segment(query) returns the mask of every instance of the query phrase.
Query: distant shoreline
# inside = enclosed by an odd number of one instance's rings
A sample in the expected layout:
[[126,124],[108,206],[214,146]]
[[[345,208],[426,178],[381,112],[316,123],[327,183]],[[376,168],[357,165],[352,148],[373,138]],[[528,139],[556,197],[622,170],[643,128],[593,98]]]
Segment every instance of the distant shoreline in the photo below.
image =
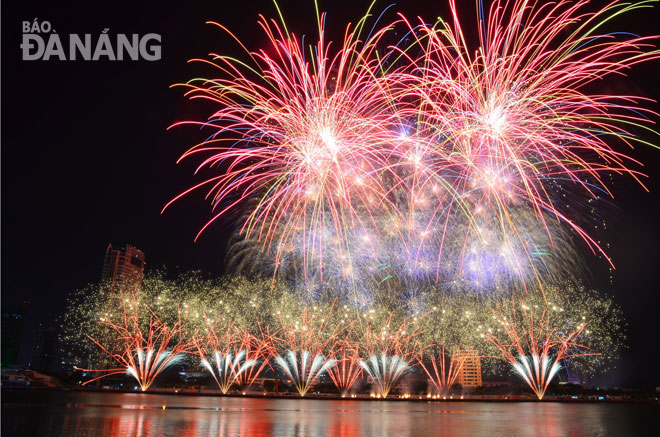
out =
[[365,394],[348,395],[307,393],[303,398],[296,393],[266,393],[254,391],[240,392],[232,392],[224,395],[217,391],[206,390],[202,391],[197,391],[174,389],[155,389],[146,391],[103,389],[32,387],[2,387],[2,404],[11,403],[11,394],[44,392],[81,393],[135,394],[178,396],[187,396],[241,398],[310,400],[357,401],[422,402],[432,403],[455,402],[537,402],[574,403],[619,403],[660,404],[660,396],[655,399],[631,399],[607,397],[593,399],[587,397],[574,399],[569,396],[546,396],[541,401],[530,395],[508,395],[504,396],[490,395],[456,395],[443,397],[420,395],[410,395],[406,397],[398,394],[392,395],[384,399]]

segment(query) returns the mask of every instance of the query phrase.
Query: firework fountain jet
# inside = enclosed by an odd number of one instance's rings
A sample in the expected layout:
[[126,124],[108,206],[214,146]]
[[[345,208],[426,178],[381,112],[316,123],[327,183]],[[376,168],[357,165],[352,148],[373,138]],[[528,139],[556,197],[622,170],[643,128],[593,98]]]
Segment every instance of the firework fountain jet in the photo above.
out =
[[356,330],[360,332],[361,341],[360,346],[362,358],[357,361],[359,365],[372,380],[377,397],[386,398],[391,390],[410,367],[410,360],[427,348],[419,338],[422,331],[417,325],[417,318],[410,323],[404,319],[396,321],[391,313],[381,324],[374,323],[372,317],[366,315],[364,321],[360,318],[356,322]]
[[551,325],[548,310],[544,307],[540,315],[535,313],[533,308],[526,305],[522,298],[516,305],[516,298],[512,296],[510,313],[505,311],[499,306],[494,315],[505,335],[502,339],[496,332],[489,332],[484,338],[496,347],[500,354],[498,358],[503,359],[511,365],[513,369],[535,393],[539,400],[543,398],[549,384],[561,368],[559,362],[567,358],[580,357],[599,354],[589,352],[589,348],[577,342],[588,324],[582,323],[571,332],[563,334],[558,328]]
[[275,362],[293,382],[301,397],[304,397],[311,387],[318,382],[320,376],[335,364],[335,359],[326,359],[322,354],[318,354],[313,355],[307,350],[298,351],[288,350],[284,357],[279,355],[275,357]]
[[[107,328],[105,337],[115,336],[110,340],[102,342],[87,335],[100,349],[123,367],[117,368],[89,369],[76,368],[85,372],[103,373],[102,375],[82,383],[85,385],[110,375],[125,373],[130,375],[136,379],[142,391],[146,391],[164,370],[177,363],[191,350],[193,343],[192,339],[187,337],[184,332],[185,318],[181,318],[181,312],[177,310],[177,320],[171,324],[164,323],[146,303],[140,301],[132,294],[132,299],[126,299],[123,304],[121,321],[117,323],[103,319],[97,322]],[[143,322],[139,310],[148,311],[148,322]]]
[[389,393],[399,379],[410,367],[408,362],[397,355],[387,355],[384,353],[379,356],[373,355],[365,361],[359,359],[359,364],[372,379],[374,383],[377,393],[377,397],[387,398]]
[[233,321],[223,319],[212,323],[207,319],[206,335],[194,339],[195,348],[200,359],[201,365],[210,372],[223,394],[227,393],[232,385],[236,384],[244,388],[249,387],[265,367],[272,352],[272,348],[268,336],[262,334],[260,339],[242,328],[235,325]]
[[289,314],[285,317],[280,314],[279,320],[281,329],[274,340],[282,351],[275,358],[276,364],[294,384],[301,397],[305,395],[313,385],[317,383],[322,374],[335,365],[336,361],[333,357],[327,357],[326,353],[336,352],[340,333],[347,328],[343,323],[335,324],[331,323],[334,305],[333,303],[321,313],[310,314],[309,308],[306,307],[298,317]]
[[257,360],[246,360],[246,349],[241,349],[233,358],[231,352],[223,356],[219,351],[215,351],[214,355],[215,369],[206,358],[201,358],[201,363],[212,375],[224,395],[228,392],[232,385],[241,374],[257,364]]

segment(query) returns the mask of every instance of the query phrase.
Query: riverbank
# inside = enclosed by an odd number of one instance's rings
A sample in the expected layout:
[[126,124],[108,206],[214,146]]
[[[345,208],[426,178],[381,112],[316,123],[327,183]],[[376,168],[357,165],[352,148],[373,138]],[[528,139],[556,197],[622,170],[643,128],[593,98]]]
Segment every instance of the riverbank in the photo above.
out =
[[8,394],[11,400],[11,393],[34,392],[39,391],[73,393],[101,393],[163,395],[172,396],[192,396],[238,398],[283,399],[303,399],[326,400],[361,401],[416,402],[550,402],[573,403],[655,403],[660,404],[660,396],[646,399],[635,399],[624,396],[585,396],[575,395],[557,396],[547,395],[541,401],[532,395],[472,395],[468,394],[456,395],[423,395],[393,394],[384,399],[372,394],[350,394],[344,395],[329,393],[307,393],[303,398],[297,393],[281,393],[250,391],[240,392],[234,391],[224,394],[216,390],[200,390],[165,388],[156,388],[145,391],[101,388],[61,388],[39,387],[14,387],[8,388],[2,387],[3,404]]

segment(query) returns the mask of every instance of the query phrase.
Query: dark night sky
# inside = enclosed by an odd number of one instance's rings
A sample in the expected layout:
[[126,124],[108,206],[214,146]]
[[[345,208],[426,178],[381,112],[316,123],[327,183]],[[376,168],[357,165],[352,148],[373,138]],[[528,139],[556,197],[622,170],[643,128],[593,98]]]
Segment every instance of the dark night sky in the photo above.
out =
[[[265,42],[255,26],[258,12],[274,17],[277,12],[269,0],[190,2],[135,1],[129,2],[56,2],[38,1],[4,1],[2,10],[2,309],[29,299],[31,303],[23,359],[28,356],[32,330],[38,322],[49,322],[61,309],[67,292],[99,279],[106,244],[132,243],[146,253],[148,269],[161,267],[202,270],[211,274],[222,274],[227,227],[220,222],[194,244],[193,237],[209,216],[209,205],[199,196],[190,196],[161,216],[160,210],[168,200],[193,183],[193,162],[175,165],[177,157],[203,135],[192,127],[165,131],[172,122],[206,115],[169,86],[210,72],[199,65],[185,63],[189,58],[206,56],[210,51],[239,54],[231,39],[216,28],[203,24],[207,20],[217,20],[232,29],[252,49]],[[660,299],[657,246],[660,240],[660,150],[640,149],[631,153],[646,164],[650,194],[623,178],[616,179],[615,209],[607,211],[611,254],[617,267],[613,286],[608,285],[606,266],[592,259],[593,284],[612,294],[627,314],[629,325],[629,347],[618,370],[609,379],[610,384],[660,386],[657,367],[660,357],[657,322]],[[72,33],[97,35],[105,27],[112,33],[162,34],[162,61],[152,62],[21,61],[21,21],[36,19],[49,20],[60,35]],[[348,20],[355,21],[367,7],[368,0],[320,1],[320,8],[329,12],[327,23],[332,35],[339,35]],[[280,2],[289,27],[297,33],[313,34],[315,26],[313,1]],[[635,92],[659,99],[660,61],[638,67],[629,78]],[[617,29],[647,34],[660,33],[658,8],[619,19]],[[444,0],[426,2],[415,0],[394,7],[410,16],[421,14],[430,21],[439,15],[448,18]],[[474,2],[465,0],[466,18],[472,18]],[[659,137],[646,138],[658,144]]]

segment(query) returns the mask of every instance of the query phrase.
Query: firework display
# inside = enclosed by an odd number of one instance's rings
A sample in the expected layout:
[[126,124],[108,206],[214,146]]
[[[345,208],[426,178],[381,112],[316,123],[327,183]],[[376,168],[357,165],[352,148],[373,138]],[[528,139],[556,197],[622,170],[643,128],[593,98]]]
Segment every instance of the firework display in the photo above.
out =
[[205,156],[200,167],[223,165],[222,174],[198,185],[190,190],[207,187],[215,205],[217,215],[206,226],[241,203],[253,199],[254,209],[248,213],[240,232],[259,241],[262,250],[273,254],[278,265],[295,246],[303,244],[302,267],[317,259],[323,260],[326,240],[333,240],[341,250],[349,237],[347,232],[363,228],[373,222],[362,214],[378,203],[383,187],[376,176],[386,163],[380,145],[389,138],[388,121],[394,117],[388,110],[388,97],[379,83],[374,81],[374,73],[379,67],[374,51],[388,28],[378,30],[362,43],[360,33],[365,24],[366,16],[353,28],[347,28],[342,48],[333,56],[324,37],[325,15],[318,16],[318,41],[311,51],[284,24],[262,18],[259,24],[269,41],[269,48],[251,52],[245,49],[251,64],[221,55],[214,55],[213,65],[227,77],[209,80],[201,79],[185,83],[188,97],[209,99],[217,103],[220,108],[208,122],[194,123],[216,130],[208,140],[189,150],[182,158]]
[[437,353],[430,354],[430,365],[426,364],[423,355],[419,360],[420,366],[427,375],[437,394],[446,394],[455,383],[458,376],[468,356],[467,354],[458,354],[452,353],[449,357],[447,356],[444,343],[440,345],[440,351]]
[[[186,274],[175,280],[165,280],[162,272],[147,276],[139,294],[115,296],[116,310],[108,311],[107,296],[97,292],[97,299],[80,299],[88,289],[72,294],[67,317],[62,320],[65,348],[85,358],[87,372],[133,375],[145,391],[171,364],[204,369],[224,394],[233,389],[248,390],[260,376],[281,374],[302,397],[326,376],[343,396],[369,388],[375,397],[384,399],[406,374],[422,374],[429,378],[429,391],[444,394],[454,385],[469,350],[480,356],[484,370],[493,374],[506,374],[509,370],[503,363],[525,372],[525,378],[540,397],[559,370],[564,380],[569,374],[596,375],[606,371],[615,361],[624,341],[622,311],[608,298],[596,292],[567,283],[518,293],[511,298],[485,300],[479,295],[456,295],[436,290],[425,304],[431,306],[427,312],[411,314],[407,307],[383,300],[367,309],[351,306],[351,302],[325,301],[308,306],[299,298],[296,290],[270,280],[208,280],[197,274]],[[197,325],[192,315],[200,313],[205,323]],[[94,334],[72,335],[82,328]],[[109,359],[120,363],[121,367],[109,367]],[[215,319],[207,318],[208,313],[221,314]]]
[[[512,296],[519,300],[514,307],[511,298],[504,298],[491,304],[484,316],[484,321],[479,336],[485,339],[489,334],[499,336],[504,334],[503,328],[499,326],[500,310],[509,318],[518,311],[518,320],[524,320],[521,308],[531,314],[534,313],[538,322],[541,318],[544,311],[548,326],[562,336],[567,336],[581,326],[586,325],[579,335],[578,341],[587,347],[594,354],[585,359],[581,353],[570,353],[560,360],[566,374],[574,374],[588,376],[606,372],[614,367],[625,341],[625,322],[621,309],[608,297],[598,292],[570,283],[559,283]],[[483,355],[493,354],[494,350],[482,345]],[[577,352],[573,349],[569,352]]]
[[207,319],[207,326],[204,335],[200,334],[192,338],[202,366],[210,372],[223,394],[227,393],[234,383],[243,389],[249,388],[264,369],[272,352],[272,347],[269,336],[263,334],[258,337],[235,325],[231,319],[227,320],[223,317],[213,323]]
[[[111,347],[102,340],[96,339],[88,335],[90,340],[111,357],[113,361],[121,365],[121,368],[79,369],[85,372],[101,373],[101,375],[83,383],[88,384],[101,378],[122,373],[127,373],[136,379],[142,391],[148,390],[158,375],[167,368],[182,360],[185,354],[191,350],[192,344],[191,336],[185,330],[185,316],[177,307],[177,321],[173,324],[165,324],[148,305],[136,298],[135,294],[131,294],[131,298],[126,298],[121,311],[118,323],[103,316],[98,322],[106,329],[106,334],[112,338],[111,344],[119,343],[118,347]],[[144,323],[145,316],[149,321]],[[145,314],[141,318],[140,313]]]
[[360,361],[358,352],[359,346],[357,339],[351,335],[350,340],[348,336],[336,343],[333,353],[335,364],[327,370],[328,374],[336,387],[344,397],[348,394],[359,378],[362,374],[362,369],[359,363]]
[[309,390],[318,380],[320,376],[335,364],[335,359],[327,359],[321,354],[313,354],[306,350],[297,351],[293,350],[289,350],[283,356],[279,355],[275,357],[275,362],[293,382],[300,396],[304,397]]
[[[452,21],[410,20],[402,13],[392,22],[370,21],[373,4],[356,24],[347,26],[339,45],[326,41],[325,14],[317,12],[316,39],[309,45],[282,20],[259,19],[267,44],[249,50],[232,32],[216,22],[244,51],[244,59],[211,53],[211,60],[194,59],[213,71],[213,77],[180,84],[188,98],[204,100],[213,110],[206,120],[176,122],[175,126],[198,126],[207,135],[180,158],[195,161],[203,179],[168,203],[165,209],[189,193],[202,189],[214,212],[199,234],[221,218],[236,224],[227,252],[228,279],[213,280],[192,272],[170,281],[163,272],[147,277],[133,305],[150,309],[147,315],[117,310],[123,297],[102,292],[92,299],[84,292],[72,295],[70,304],[92,341],[123,366],[147,389],[161,370],[185,353],[195,356],[225,394],[233,387],[250,387],[261,374],[284,375],[301,397],[328,378],[343,396],[370,385],[374,397],[386,398],[407,374],[419,373],[429,379],[428,393],[445,394],[455,385],[470,352],[489,373],[516,373],[541,400],[552,382],[573,373],[588,376],[606,371],[615,361],[625,340],[622,312],[609,297],[584,287],[585,251],[601,256],[614,266],[597,234],[595,204],[612,195],[612,175],[624,175],[644,186],[641,165],[629,152],[636,145],[652,145],[644,138],[656,116],[644,97],[603,91],[603,79],[620,79],[634,65],[660,57],[653,38],[608,30],[618,15],[651,6],[652,0],[631,4],[614,1],[594,12],[588,0],[541,2],[493,0],[488,7],[477,0],[476,40],[460,19],[456,0],[449,0]],[[83,343],[87,339],[70,327],[76,316],[63,318],[68,343]],[[116,334],[100,342],[106,328]]]
[[513,298],[508,312],[499,307],[495,312],[495,317],[504,334],[500,336],[492,332],[486,333],[486,340],[494,345],[500,352],[504,360],[510,363],[515,371],[535,393],[538,399],[542,399],[549,384],[561,368],[560,361],[570,357],[582,357],[595,354],[586,346],[578,343],[580,336],[587,327],[587,323],[583,322],[573,327],[571,331],[563,332],[551,324],[547,307],[538,312],[526,305],[522,298],[518,302]]
[[[633,4],[613,2],[597,12],[587,11],[588,1],[544,3],[540,4],[519,0],[507,2],[494,1],[486,12],[479,1],[478,21],[479,49],[472,52],[459,19],[456,2],[451,0],[452,23],[440,20],[437,26],[407,24],[423,53],[420,59],[411,59],[395,77],[401,93],[397,100],[414,102],[400,111],[403,118],[416,120],[409,135],[417,149],[419,143],[428,144],[416,160],[433,170],[432,187],[451,184],[454,196],[437,206],[444,213],[440,222],[455,230],[451,210],[468,223],[467,230],[477,229],[477,236],[466,231],[463,256],[470,262],[471,241],[477,239],[500,250],[501,258],[486,254],[488,275],[503,267],[514,273],[533,267],[539,242],[525,234],[544,227],[548,235],[549,251],[556,233],[547,223],[555,221],[585,242],[592,251],[603,252],[597,242],[579,223],[582,218],[573,216],[566,204],[566,193],[589,199],[609,192],[602,175],[613,172],[627,174],[639,180],[635,160],[610,145],[618,143],[627,146],[645,142],[630,131],[647,123],[652,112],[636,104],[646,99],[623,95],[595,94],[587,91],[594,82],[624,71],[633,65],[659,56],[651,43],[653,37],[598,33],[605,24],[619,14],[649,6],[648,2]],[[478,235],[485,221],[495,220],[498,237]],[[533,222],[521,222],[512,208],[528,210],[536,216]],[[404,48],[401,55],[408,58],[411,50]]]
[[365,361],[359,359],[359,364],[374,382],[376,392],[378,398],[386,398],[392,388],[397,381],[410,367],[408,362],[398,355],[388,355],[384,354],[378,355],[372,355]]
[[[417,356],[416,360],[419,367],[429,379],[429,392],[445,395],[454,384],[468,356],[461,352],[465,350],[475,350],[485,355],[483,336],[483,329],[489,318],[489,310],[492,300],[485,301],[478,296],[467,294],[456,295],[435,289],[432,293],[432,297],[427,300],[426,305],[431,307],[428,315],[420,320],[420,326],[423,331],[424,342],[430,346]],[[484,362],[485,367],[490,363]]]
[[[234,255],[240,267],[286,277],[293,270],[304,283],[342,282],[362,302],[365,287],[396,275],[451,285],[454,289],[499,292],[541,284],[578,274],[573,266],[579,262],[578,242],[609,260],[584,218],[570,209],[569,199],[597,200],[612,193],[604,178],[608,174],[626,174],[641,182],[640,166],[624,149],[647,142],[635,133],[647,128],[654,113],[642,105],[645,97],[592,93],[594,82],[622,74],[634,65],[659,57],[652,38],[622,33],[601,33],[604,26],[620,14],[650,6],[650,1],[632,4],[613,2],[600,10],[590,11],[588,0],[540,5],[523,0],[493,1],[487,10],[478,2],[478,51],[470,48],[454,1],[450,1],[453,22],[439,20],[436,25],[415,24],[400,14],[397,21],[383,25],[374,22],[368,35],[362,35],[369,12],[346,35],[335,54],[330,53],[324,30],[325,14],[318,15],[317,41],[307,55],[302,42],[284,23],[262,19],[260,25],[268,39],[268,47],[250,52],[245,61],[214,54],[212,65],[218,69],[218,78],[194,80],[185,85],[188,97],[209,100],[219,108],[204,122],[190,122],[211,131],[209,138],[189,150],[182,158],[202,157],[200,167],[216,167],[219,173],[182,194],[204,187],[213,202],[214,220],[235,210],[242,213]],[[397,28],[405,30],[405,42],[389,41]]]
[[358,363],[373,382],[373,388],[378,397],[386,398],[391,390],[400,378],[411,366],[412,359],[424,349],[425,345],[416,338],[422,333],[417,323],[417,317],[410,323],[404,318],[397,318],[394,314],[390,314],[379,323],[378,318],[371,314],[366,314],[363,321],[362,317],[357,320],[360,339],[361,357]]
[[334,304],[330,304],[328,308],[324,307],[322,312],[311,313],[306,306],[299,316],[290,314],[279,314],[281,329],[275,340],[282,348],[282,352],[275,357],[275,363],[293,382],[300,396],[304,396],[323,374],[335,365],[336,359],[326,356],[334,349],[340,333],[344,328],[341,324],[337,325],[331,322]]

